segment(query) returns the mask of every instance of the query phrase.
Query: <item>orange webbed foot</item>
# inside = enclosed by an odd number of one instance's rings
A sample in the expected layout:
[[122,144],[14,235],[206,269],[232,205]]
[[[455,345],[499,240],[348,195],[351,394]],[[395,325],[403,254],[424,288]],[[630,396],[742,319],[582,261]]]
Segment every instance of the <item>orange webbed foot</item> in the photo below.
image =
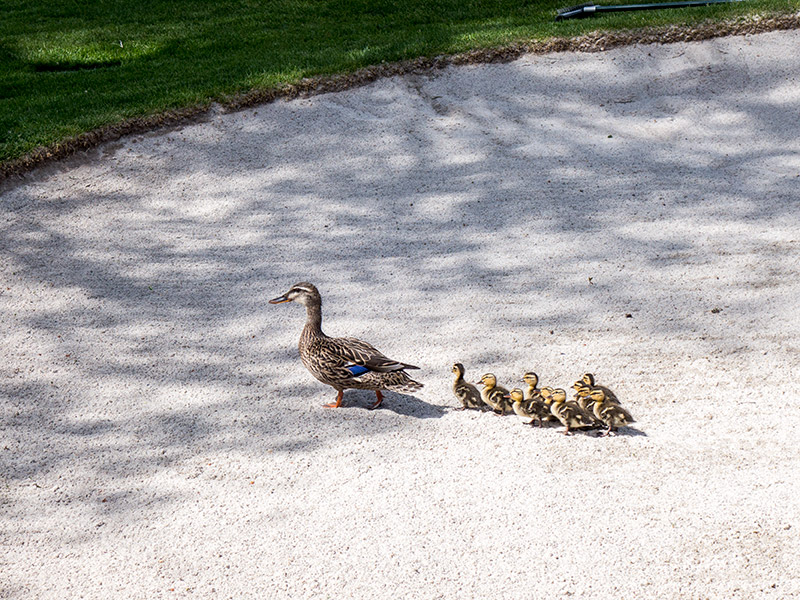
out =
[[323,406],[327,408],[337,408],[341,407],[343,395],[343,390],[340,390],[337,395],[337,400],[333,403],[324,404]]

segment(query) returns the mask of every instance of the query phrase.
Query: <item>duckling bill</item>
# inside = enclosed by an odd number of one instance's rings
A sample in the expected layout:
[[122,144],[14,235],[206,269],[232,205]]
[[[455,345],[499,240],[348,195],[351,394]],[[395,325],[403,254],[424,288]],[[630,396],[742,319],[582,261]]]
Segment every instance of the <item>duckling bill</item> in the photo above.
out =
[[284,294],[269,301],[270,304],[296,302],[305,306],[307,313],[306,323],[301,333],[298,347],[302,363],[315,378],[338,391],[336,401],[323,406],[334,408],[341,407],[344,389],[362,389],[375,391],[377,399],[369,408],[376,409],[383,401],[382,390],[403,391],[416,391],[424,385],[414,380],[404,371],[420,368],[388,358],[369,343],[353,338],[336,338],[327,336],[322,330],[321,296],[317,288],[309,282],[301,282],[294,285]]

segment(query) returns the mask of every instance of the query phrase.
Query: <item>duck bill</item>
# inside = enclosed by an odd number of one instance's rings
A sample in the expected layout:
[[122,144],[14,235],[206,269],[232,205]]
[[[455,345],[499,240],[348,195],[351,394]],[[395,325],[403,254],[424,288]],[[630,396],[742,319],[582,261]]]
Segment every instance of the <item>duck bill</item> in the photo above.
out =
[[271,304],[278,304],[288,302],[290,301],[286,294],[283,295],[268,301]]

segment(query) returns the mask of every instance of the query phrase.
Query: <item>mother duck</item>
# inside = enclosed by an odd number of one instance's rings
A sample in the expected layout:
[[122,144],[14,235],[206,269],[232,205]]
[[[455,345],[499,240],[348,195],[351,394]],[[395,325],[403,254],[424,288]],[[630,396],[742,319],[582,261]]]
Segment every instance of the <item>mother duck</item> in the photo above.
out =
[[405,370],[419,367],[389,359],[370,344],[354,338],[335,338],[327,336],[322,330],[321,296],[317,288],[309,282],[301,282],[294,285],[282,296],[269,300],[270,305],[288,302],[298,302],[306,307],[307,319],[299,340],[299,354],[304,365],[316,379],[338,390],[336,402],[324,405],[331,408],[341,407],[344,389],[363,389],[375,391],[377,399],[369,408],[376,409],[383,401],[381,390],[414,391],[423,388],[422,384],[410,378]]

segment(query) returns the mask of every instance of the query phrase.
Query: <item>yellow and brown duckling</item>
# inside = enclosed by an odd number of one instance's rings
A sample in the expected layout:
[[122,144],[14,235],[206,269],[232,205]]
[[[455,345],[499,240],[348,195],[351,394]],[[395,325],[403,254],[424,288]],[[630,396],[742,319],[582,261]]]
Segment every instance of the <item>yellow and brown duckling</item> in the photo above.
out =
[[601,436],[604,437],[613,434],[617,428],[627,426],[635,421],[631,414],[623,407],[617,403],[612,403],[602,389],[597,388],[590,391],[590,397],[593,403],[593,412],[595,417],[607,426],[607,431]]
[[[539,381],[538,375],[534,372],[530,371],[524,374],[522,379],[528,386],[526,392],[526,399],[532,403],[532,410],[539,414],[540,418],[540,426],[543,422],[556,423],[559,421],[551,414],[549,402],[546,402],[541,389],[537,388]],[[554,388],[546,388],[551,391]]]
[[551,413],[565,426],[564,435],[570,435],[570,429],[586,428],[594,426],[594,419],[581,408],[576,401],[567,401],[567,395],[564,389],[559,388],[553,390],[549,395],[552,402],[550,406]]
[[[546,409],[550,412],[551,407],[552,403],[552,396],[555,389],[549,386],[541,387],[540,394],[543,402]],[[551,413],[552,418],[556,421],[559,420]]]
[[596,383],[595,376],[591,373],[588,372],[583,374],[582,379],[574,384],[577,385],[582,383],[592,389],[601,389],[605,393],[606,397],[609,402],[619,404],[619,401],[615,393],[607,387],[600,385]]
[[572,386],[576,392],[574,396],[574,400],[580,407],[586,413],[595,421],[596,426],[601,427],[605,425],[601,421],[595,418],[593,411],[593,401],[591,398],[591,393],[593,388],[582,381],[578,381]]
[[525,424],[536,425],[536,424],[541,425],[541,418],[537,412],[531,407],[532,401],[525,399],[523,391],[517,387],[511,390],[506,398],[511,403],[513,412],[520,417],[524,419],[531,419]]
[[589,397],[592,388],[581,380],[577,380],[571,387],[575,390],[574,399],[584,411],[589,411],[592,407],[592,403]]
[[490,409],[482,399],[480,391],[476,387],[465,380],[464,377],[465,370],[463,364],[459,363],[455,363],[452,367],[452,371],[456,376],[453,386],[453,391],[455,396],[461,403],[463,408],[457,410],[473,409],[471,410],[488,410]]
[[550,411],[549,406],[545,404],[545,401],[538,386],[539,380],[538,376],[535,372],[529,371],[524,374],[522,380],[528,385],[525,395],[526,400],[528,404],[527,411],[536,415],[538,424],[543,426],[543,422],[550,422],[555,420]]
[[494,374],[490,373],[485,373],[477,384],[485,386],[481,393],[481,397],[483,401],[493,409],[495,413],[502,415],[513,410],[510,401],[506,398],[509,394],[509,390],[501,386],[497,385],[497,380]]
[[529,400],[534,399],[541,399],[541,390],[537,387],[539,382],[538,375],[534,372],[530,371],[523,374],[522,381],[528,385],[527,389],[525,393],[525,399]]

